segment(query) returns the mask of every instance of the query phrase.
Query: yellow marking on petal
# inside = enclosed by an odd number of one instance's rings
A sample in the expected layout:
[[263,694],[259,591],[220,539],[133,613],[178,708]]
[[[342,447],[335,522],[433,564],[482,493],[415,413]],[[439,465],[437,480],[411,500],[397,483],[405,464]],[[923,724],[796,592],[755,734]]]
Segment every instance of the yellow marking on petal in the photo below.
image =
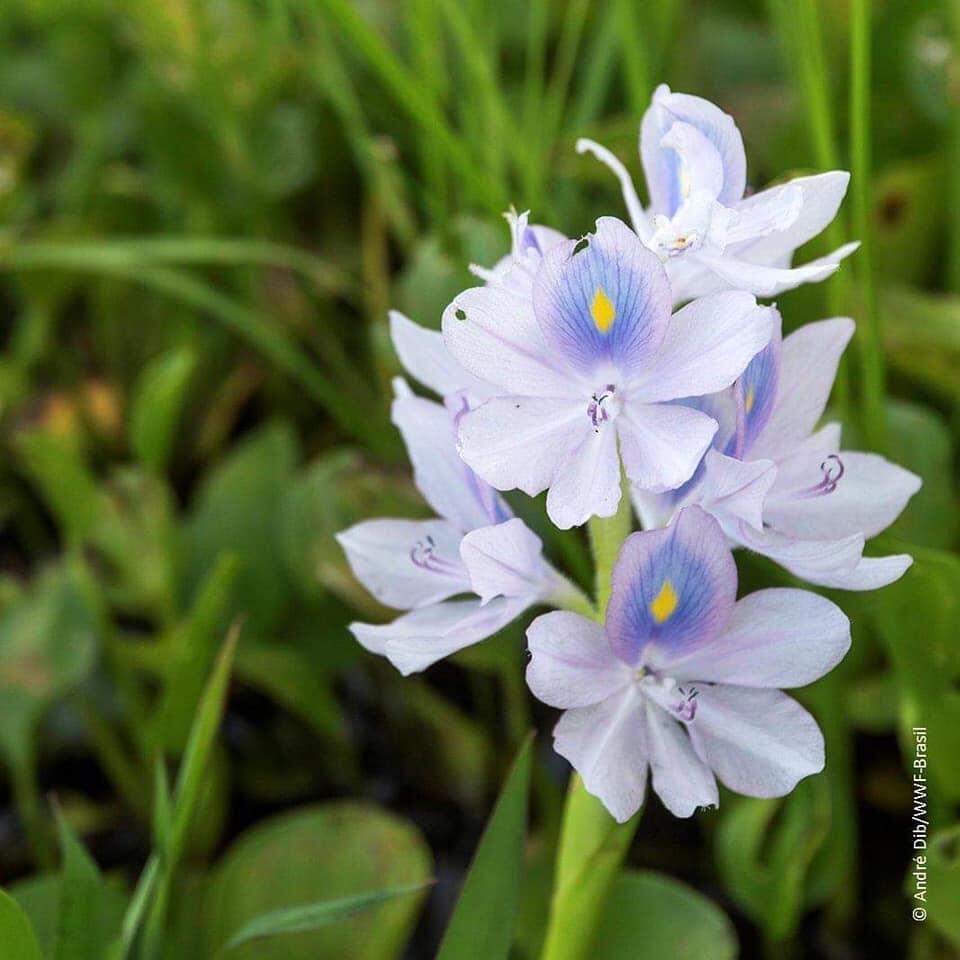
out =
[[615,307],[603,289],[598,287],[595,293],[590,309],[595,326],[602,333],[606,333],[614,323],[616,316]]
[[652,615],[657,624],[662,624],[673,614],[677,607],[679,599],[670,580],[665,580],[656,598],[650,603],[649,608]]
[[748,392],[745,399],[745,412],[749,414],[753,408],[755,400],[755,396],[754,389],[751,387]]

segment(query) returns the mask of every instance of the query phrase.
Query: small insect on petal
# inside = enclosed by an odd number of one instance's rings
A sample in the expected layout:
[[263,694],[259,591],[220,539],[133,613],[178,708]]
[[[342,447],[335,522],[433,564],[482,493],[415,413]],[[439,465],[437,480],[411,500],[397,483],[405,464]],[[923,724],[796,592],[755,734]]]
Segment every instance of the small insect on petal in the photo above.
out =
[[673,613],[677,607],[679,598],[670,580],[665,580],[659,592],[649,606],[650,611],[657,624],[663,624]]
[[595,326],[602,333],[607,333],[616,318],[616,310],[610,299],[602,288],[597,287],[590,309]]
[[466,320],[466,313],[461,309],[457,309],[455,312],[455,316],[457,320],[462,321]]

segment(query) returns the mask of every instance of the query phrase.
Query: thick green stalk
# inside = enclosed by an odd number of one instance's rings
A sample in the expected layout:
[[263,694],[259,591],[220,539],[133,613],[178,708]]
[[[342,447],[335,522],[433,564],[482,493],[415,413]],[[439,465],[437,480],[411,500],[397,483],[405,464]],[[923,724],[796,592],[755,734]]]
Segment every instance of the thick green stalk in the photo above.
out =
[[884,440],[884,365],[874,286],[870,213],[871,209],[871,112],[870,93],[871,71],[871,0],[852,0],[850,44],[851,87],[850,91],[852,199],[854,231],[861,243],[857,261],[857,271],[861,295],[861,314],[859,318],[857,345],[861,371],[862,408],[865,437],[872,448],[882,448]]
[[[541,960],[585,960],[589,958],[595,932],[609,890],[618,873],[640,819],[639,813],[626,823],[618,824],[598,799],[587,792],[579,776],[574,774],[570,780],[562,825],[549,924]],[[603,621],[610,594],[611,572],[623,541],[630,534],[632,513],[627,483],[623,483],[624,490],[617,513],[612,518],[592,518],[589,525],[591,543],[596,571],[597,619]]]

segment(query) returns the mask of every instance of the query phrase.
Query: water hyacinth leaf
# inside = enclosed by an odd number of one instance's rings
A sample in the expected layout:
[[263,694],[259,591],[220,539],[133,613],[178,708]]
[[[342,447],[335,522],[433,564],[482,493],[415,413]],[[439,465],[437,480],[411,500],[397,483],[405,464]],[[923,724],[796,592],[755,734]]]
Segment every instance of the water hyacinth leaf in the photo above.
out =
[[479,844],[436,960],[508,960],[518,906],[526,831],[528,798],[532,757],[533,734],[529,734],[519,752]]
[[955,542],[958,528],[958,513],[952,466],[953,462],[952,439],[949,428],[941,415],[928,407],[901,401],[892,401],[887,404],[886,454],[895,462],[906,464],[923,479],[923,485],[911,500],[903,514],[890,529],[890,534],[909,542],[940,549],[950,549]]
[[662,958],[666,960],[733,960],[738,954],[737,938],[732,924],[722,910],[700,893],[671,877],[651,871],[625,871],[615,881],[608,897],[598,931],[594,950],[591,954],[592,960],[635,960],[639,957]]
[[718,869],[726,887],[735,901],[764,931],[769,940],[780,943],[795,932],[804,908],[805,883],[808,870],[829,829],[829,808],[826,786],[808,780],[801,783],[789,797],[775,800],[748,798],[726,798],[715,837],[715,850]]
[[[933,924],[956,948],[960,949],[960,912],[956,909],[960,898],[960,825],[956,824],[948,828],[936,832],[930,837],[926,851],[914,851],[914,855],[927,855],[927,872],[926,883],[928,916]],[[906,887],[911,896],[917,889],[917,880],[909,874]],[[920,901],[912,900],[913,906],[922,905]]]
[[[213,956],[252,921],[273,911],[368,893],[373,890],[422,884],[431,878],[431,854],[416,827],[373,805],[348,802],[307,807],[263,821],[243,834],[230,849],[214,872],[205,900],[208,956]],[[271,940],[248,943],[230,951],[231,960],[337,960],[346,956],[360,960],[391,960],[399,956],[412,929],[423,896],[412,894],[383,904],[337,923]]]
[[253,920],[237,933],[222,950],[227,952],[246,943],[267,938],[310,931],[334,922],[352,917],[392,899],[423,891],[430,883],[419,883],[411,885],[294,907],[273,911]]
[[175,439],[176,431],[187,397],[187,392],[197,361],[197,354],[189,347],[182,347],[163,353],[148,364],[138,378],[131,403],[129,433],[131,446],[139,462],[146,468],[160,474],[167,468]]
[[92,667],[98,630],[96,619],[78,572],[67,568],[55,568],[43,576],[26,592],[7,607],[0,618],[0,747],[11,761],[22,755],[35,725],[49,705],[65,692],[82,681]]
[[42,960],[42,954],[27,916],[15,900],[2,890],[0,890],[0,941],[3,945],[5,960]]
[[304,596],[315,596],[319,584],[346,600],[362,611],[384,611],[358,583],[350,572],[342,551],[334,539],[334,534],[361,520],[376,515],[417,518],[427,516],[427,507],[407,478],[376,471],[365,466],[360,452],[349,449],[335,449],[321,456],[298,474],[285,493],[280,511],[279,535],[286,566]]
[[[914,748],[913,726],[925,726],[936,731],[940,750],[947,756],[960,756],[960,692],[957,688],[960,666],[956,642],[956,626],[960,619],[960,559],[954,554],[927,548],[909,546],[915,562],[902,578],[862,604],[862,616],[871,618],[891,660],[896,678],[898,694],[899,733],[903,757],[912,758]],[[931,764],[929,771],[931,790],[938,790],[948,800],[960,799],[960,771],[954,763]],[[918,629],[918,616],[922,616],[922,629]]]
[[185,533],[188,555],[185,570],[186,581],[197,590],[221,555],[226,552],[235,553],[241,565],[236,577],[236,597],[239,608],[249,619],[249,626],[254,636],[267,633],[276,626],[289,599],[290,585],[283,562],[279,537],[280,505],[294,471],[298,454],[295,436],[287,423],[275,422],[263,427],[240,443],[225,460],[207,475],[196,499]]
[[58,814],[58,827],[63,858],[56,936],[52,960],[97,960],[102,956],[106,944],[110,942],[119,930],[120,917],[108,910],[109,904],[105,890],[105,884],[98,867],[84,848],[63,816]]

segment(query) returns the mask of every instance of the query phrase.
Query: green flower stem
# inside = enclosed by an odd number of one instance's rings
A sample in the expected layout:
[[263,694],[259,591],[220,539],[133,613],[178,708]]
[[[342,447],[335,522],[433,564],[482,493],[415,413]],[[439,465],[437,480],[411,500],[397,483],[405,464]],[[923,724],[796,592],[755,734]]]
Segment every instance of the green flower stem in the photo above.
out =
[[622,493],[617,512],[612,517],[606,518],[592,517],[589,523],[589,532],[595,571],[595,585],[596,605],[600,622],[604,619],[611,590],[611,575],[613,566],[623,542],[631,531],[632,513],[628,482],[621,480]]
[[[579,776],[572,775],[568,790],[563,819],[548,929],[541,960],[586,960],[590,955],[594,936],[608,892],[619,871],[640,819],[639,813],[624,824],[617,824],[599,800],[587,792]],[[627,483],[622,483],[623,493],[617,513],[611,518],[593,518],[588,525],[596,573],[596,607],[593,618],[603,621],[611,590],[611,572],[623,541],[630,534],[632,513]]]
[[619,871],[640,819],[640,812],[624,824],[619,824],[612,818],[600,801],[587,792],[579,776],[575,774],[571,777],[564,813],[549,923],[541,960],[586,960],[590,957],[594,937],[609,890]]

